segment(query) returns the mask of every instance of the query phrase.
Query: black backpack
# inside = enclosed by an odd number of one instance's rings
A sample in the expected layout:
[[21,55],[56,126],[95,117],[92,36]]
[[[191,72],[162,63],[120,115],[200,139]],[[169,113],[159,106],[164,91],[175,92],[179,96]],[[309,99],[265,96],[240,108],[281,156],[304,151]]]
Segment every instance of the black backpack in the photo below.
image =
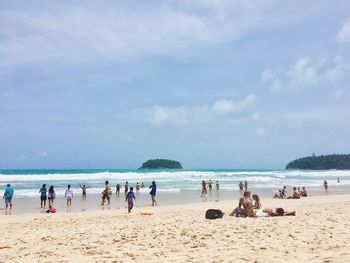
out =
[[206,211],[205,218],[208,219],[213,219],[222,218],[224,214],[221,210],[215,209],[210,209]]

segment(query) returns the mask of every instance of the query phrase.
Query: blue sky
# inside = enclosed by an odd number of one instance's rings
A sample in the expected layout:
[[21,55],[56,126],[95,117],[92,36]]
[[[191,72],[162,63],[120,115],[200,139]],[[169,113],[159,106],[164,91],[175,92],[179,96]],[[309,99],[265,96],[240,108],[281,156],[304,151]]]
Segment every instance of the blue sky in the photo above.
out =
[[283,168],[287,162],[295,158],[312,154],[349,153],[350,145],[350,1],[248,1],[244,0],[112,1],[0,1],[0,168],[135,168],[149,158],[169,158],[181,161],[185,168]]

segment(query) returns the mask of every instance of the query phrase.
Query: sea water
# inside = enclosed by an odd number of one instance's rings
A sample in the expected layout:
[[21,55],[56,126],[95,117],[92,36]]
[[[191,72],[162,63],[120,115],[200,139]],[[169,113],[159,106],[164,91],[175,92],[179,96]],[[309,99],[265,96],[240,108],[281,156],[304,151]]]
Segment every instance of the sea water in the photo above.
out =
[[[15,195],[25,197],[38,197],[38,191],[44,183],[49,187],[51,184],[55,186],[56,195],[63,195],[69,183],[75,192],[80,192],[80,185],[84,184],[89,186],[88,192],[98,194],[103,190],[105,181],[108,180],[111,187],[115,188],[116,184],[120,184],[123,192],[123,186],[127,180],[130,186],[135,186],[137,182],[142,183],[147,187],[140,191],[148,191],[148,187],[152,181],[156,181],[159,192],[170,192],[179,193],[182,191],[200,191],[202,180],[208,181],[213,180],[213,188],[215,188],[215,181],[219,182],[221,190],[236,190],[240,181],[247,181],[250,190],[255,190],[260,189],[272,194],[276,190],[281,189],[284,185],[288,187],[300,187],[304,186],[310,190],[319,190],[323,189],[323,180],[327,180],[330,188],[335,187],[350,188],[350,171],[336,170],[316,171],[294,170],[101,170],[85,170],[81,169],[77,170],[0,170],[0,191],[3,191],[8,182],[15,188]],[[341,180],[339,185],[337,181],[338,177]]]

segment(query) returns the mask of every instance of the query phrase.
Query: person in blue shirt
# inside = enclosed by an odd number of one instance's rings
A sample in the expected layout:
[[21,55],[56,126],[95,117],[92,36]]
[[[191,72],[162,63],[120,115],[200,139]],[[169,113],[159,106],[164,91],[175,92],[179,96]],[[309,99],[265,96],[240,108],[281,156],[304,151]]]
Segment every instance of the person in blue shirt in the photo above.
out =
[[3,198],[4,200],[5,198],[6,210],[7,210],[9,206],[11,211],[12,207],[12,199],[14,194],[14,190],[9,183],[8,185],[7,183],[7,186],[4,193]]
[[41,202],[41,208],[45,208],[46,206],[47,195],[47,191],[46,184],[43,184],[41,189],[39,190]]
[[133,187],[130,187],[130,191],[128,192],[126,196],[126,200],[128,203],[128,213],[130,213],[133,207],[133,200],[135,200],[136,199],[133,191]]
[[150,187],[149,188],[151,189],[150,193],[152,201],[152,206],[157,206],[157,202],[155,198],[156,197],[156,193],[157,189],[155,181],[152,181],[152,183]]

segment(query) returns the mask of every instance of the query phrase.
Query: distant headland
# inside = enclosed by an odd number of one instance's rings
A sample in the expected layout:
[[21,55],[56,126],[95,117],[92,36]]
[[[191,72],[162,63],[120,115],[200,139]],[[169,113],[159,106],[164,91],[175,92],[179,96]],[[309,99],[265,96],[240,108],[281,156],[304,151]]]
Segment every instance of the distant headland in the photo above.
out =
[[350,154],[340,154],[324,155],[316,156],[314,153],[312,156],[300,158],[293,161],[288,164],[287,163],[286,169],[294,169],[315,170],[327,170],[331,169],[344,170],[350,170]]
[[182,164],[179,162],[174,160],[164,159],[154,159],[144,162],[142,165],[139,169],[183,169]]

